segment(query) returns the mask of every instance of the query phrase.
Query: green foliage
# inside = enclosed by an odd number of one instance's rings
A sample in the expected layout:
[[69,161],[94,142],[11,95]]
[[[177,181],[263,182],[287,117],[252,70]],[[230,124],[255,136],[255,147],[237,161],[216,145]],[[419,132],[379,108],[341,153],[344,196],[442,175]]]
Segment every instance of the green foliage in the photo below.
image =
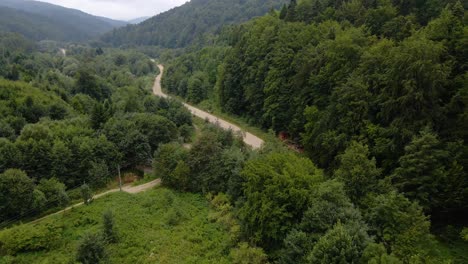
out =
[[37,190],[41,191],[45,196],[47,200],[48,205],[53,206],[64,206],[68,204],[70,199],[69,198],[67,193],[66,192],[66,188],[64,184],[59,181],[55,178],[50,178],[52,179],[42,179],[37,186]]
[[322,171],[316,168],[314,164],[309,160],[305,158],[300,158],[292,154],[279,154],[273,153],[247,162],[242,172],[242,176],[245,181],[243,190],[244,190],[245,201],[239,211],[239,216],[244,225],[247,232],[257,241],[265,245],[272,246],[278,242],[283,240],[291,226],[298,223],[309,204],[310,192],[320,184],[324,180]]
[[160,47],[173,48],[184,47],[196,42],[200,42],[200,38],[209,38],[205,36],[216,32],[225,25],[238,23],[246,21],[254,17],[264,15],[272,8],[277,8],[288,0],[272,1],[274,0],[263,1],[247,0],[249,1],[237,0],[223,0],[214,2],[208,1],[196,0],[149,19],[137,25],[130,25],[113,31],[103,36],[101,39],[116,46],[127,45],[162,46]]
[[240,243],[238,248],[233,249],[230,254],[232,261],[233,264],[264,264],[268,263],[268,259],[267,256],[262,249],[253,247],[251,247],[246,243]]
[[98,234],[86,234],[82,239],[78,247],[76,255],[76,261],[85,264],[92,264],[97,263],[95,264],[101,263],[105,260],[107,255],[103,238]]
[[460,148],[458,143],[451,143],[443,145],[435,134],[427,130],[422,130],[419,136],[413,138],[412,142],[405,148],[405,153],[399,160],[399,167],[395,169],[393,176],[393,180],[396,186],[410,198],[418,201],[427,211],[448,210],[443,208],[459,208],[464,206],[462,201],[468,187],[468,183],[462,165],[460,164],[458,152]]
[[0,220],[2,221],[12,217],[22,216],[27,213],[33,208],[34,202],[34,191],[35,187],[33,181],[28,177],[26,173],[20,170],[10,169],[0,175]]
[[402,260],[407,261],[412,257],[418,255],[423,257],[427,256],[429,248],[424,246],[434,241],[429,231],[430,223],[419,205],[410,201],[402,195],[395,192],[390,193],[377,196],[369,203],[369,208],[364,215],[366,220],[369,225],[371,234],[376,236],[376,241],[385,245],[387,249]]
[[81,189],[81,194],[83,201],[85,205],[89,205],[92,201],[93,196],[92,192],[90,188],[87,184],[83,184],[80,189]]
[[[96,234],[101,232],[103,213],[112,207],[115,225],[118,229],[118,243],[106,245],[107,261],[111,263],[156,262],[163,260],[168,263],[219,263],[226,264],[231,263],[229,252],[235,246],[231,244],[229,234],[222,225],[209,220],[208,215],[214,211],[210,209],[205,198],[197,194],[175,192],[164,188],[157,188],[140,194],[114,193],[95,200],[92,206],[86,206],[76,207],[64,215],[60,214],[41,221],[36,224],[25,224],[14,228],[33,228],[40,229],[48,225],[61,227],[52,230],[59,230],[60,237],[49,240],[55,242],[51,248],[43,250],[39,249],[19,253],[7,258],[0,252],[0,263],[8,258],[15,262],[24,263],[46,262],[67,263],[76,261],[75,254],[85,234]],[[179,210],[185,217],[175,226],[166,225],[166,212],[172,208]],[[0,237],[9,238],[9,229],[0,231]]]
[[461,233],[461,237],[464,241],[468,241],[468,228],[463,228],[462,232]]
[[0,31],[11,31],[19,33],[29,38],[36,40],[78,41],[88,40],[89,38],[109,31],[115,27],[124,25],[124,22],[101,18],[84,13],[78,10],[66,8],[42,2],[3,0],[0,4],[1,15],[0,26]]
[[113,213],[109,210],[108,210],[103,213],[103,237],[106,242],[111,243],[116,243],[118,240],[118,235],[115,226],[115,222]]
[[[164,185],[175,188],[184,188],[188,182],[182,180],[181,176],[183,176],[184,171],[185,163],[183,163],[186,159],[188,152],[184,147],[179,144],[175,143],[169,143],[167,144],[161,145],[154,155],[153,167],[155,176],[162,179]],[[178,172],[175,172],[175,168],[179,167]],[[177,176],[179,177],[172,177]]]
[[392,254],[389,255],[384,245],[381,244],[371,243],[365,248],[360,261],[363,263],[376,264],[402,264],[403,262],[397,258]]
[[339,156],[340,164],[338,168],[334,173],[334,177],[345,183],[346,192],[353,202],[359,203],[361,199],[370,193],[377,190],[377,184],[381,171],[377,168],[375,159],[369,159],[369,152],[368,147],[357,142],[353,141],[343,154]]
[[[233,26],[221,31],[214,41],[204,45],[193,46],[169,62],[162,86],[170,92],[194,102],[220,109],[228,114],[239,116],[247,122],[282,135],[288,135],[288,140],[303,146],[306,153],[317,165],[345,182],[346,189],[352,200],[360,206],[363,198],[369,193],[378,193],[390,187],[390,182],[412,200],[420,203],[436,222],[451,222],[466,214],[466,164],[466,128],[466,45],[466,7],[458,1],[337,1],[304,0],[283,3],[283,9],[277,14],[273,12],[238,26]],[[423,143],[414,138],[424,138],[427,142],[430,138],[419,133],[428,128],[436,139],[433,143]],[[206,87],[196,93],[201,98],[194,98],[189,92],[195,88]],[[384,175],[393,175],[381,181]],[[428,146],[425,150],[421,150],[422,145]]]
[[345,225],[338,223],[322,237],[319,240],[314,247],[311,253],[307,258],[308,263],[355,263],[359,261],[362,251],[366,245],[363,241],[356,241],[356,235],[351,232]]
[[54,224],[48,224],[36,225],[30,224],[32,225],[23,225],[1,232],[0,237],[0,256],[13,255],[29,252],[46,250],[50,250],[57,246],[62,236],[62,227]]
[[91,162],[89,171],[88,172],[89,176],[88,178],[92,183],[92,185],[96,187],[100,187],[105,186],[110,179],[110,174],[109,169],[105,162]]

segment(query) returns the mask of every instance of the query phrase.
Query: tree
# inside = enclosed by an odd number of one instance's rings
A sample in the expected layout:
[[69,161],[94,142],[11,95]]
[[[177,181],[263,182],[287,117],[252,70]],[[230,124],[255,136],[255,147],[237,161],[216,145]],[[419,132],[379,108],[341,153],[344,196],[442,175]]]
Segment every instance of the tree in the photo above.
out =
[[268,257],[265,253],[261,248],[251,247],[246,243],[241,243],[238,248],[232,249],[230,255],[233,264],[264,264],[268,263]]
[[20,164],[18,159],[20,155],[19,151],[15,145],[14,143],[13,143],[9,140],[4,138],[0,138],[0,173],[1,173],[7,170],[7,169],[16,167]]
[[170,174],[172,185],[175,188],[184,191],[188,190],[190,186],[189,187],[191,173],[190,168],[183,160],[180,160],[174,170]]
[[189,184],[189,187],[191,191],[207,193],[216,188],[214,188],[218,183],[216,178],[218,175],[218,171],[219,167],[215,164],[216,160],[221,156],[222,150],[222,144],[217,138],[218,134],[215,132],[208,131],[210,132],[204,132],[197,142],[194,143],[188,155],[187,164],[189,166],[192,173]]
[[52,206],[64,206],[68,204],[70,199],[69,198],[66,192],[66,189],[64,184],[60,182],[55,178],[50,178],[52,179],[42,179],[39,183],[37,187],[38,190],[42,192],[47,200],[48,204]]
[[51,153],[52,167],[51,171],[51,175],[55,178],[59,179],[63,182],[68,184],[70,180],[70,174],[72,170],[74,161],[72,152],[70,148],[64,142],[60,140],[56,140],[52,148]]
[[449,148],[454,144],[442,144],[436,134],[427,129],[421,131],[419,136],[414,137],[410,144],[405,149],[405,154],[399,160],[399,167],[396,168],[392,176],[392,180],[396,187],[403,192],[409,198],[417,201],[423,206],[425,210],[434,213],[440,210],[445,211],[443,208],[453,208],[453,203],[457,203],[462,200],[468,186],[465,174],[459,160],[459,154],[455,154],[459,147],[455,148],[455,152]]
[[90,188],[87,184],[83,184],[81,187],[81,195],[85,205],[89,205],[92,201],[93,197],[92,192]]
[[340,223],[338,223],[317,242],[309,256],[307,257],[308,263],[338,264],[345,263],[358,263],[361,257],[362,252],[367,244],[366,241],[356,241],[356,237],[360,234],[353,234],[351,228]]
[[35,201],[34,191],[35,187],[33,181],[29,178],[25,172],[15,169],[10,169],[1,174],[0,175],[0,222],[10,217],[15,217],[22,216],[32,209]]
[[340,164],[338,168],[334,173],[334,177],[345,183],[345,188],[347,193],[353,202],[359,203],[361,199],[370,193],[376,191],[378,182],[381,172],[377,167],[375,158],[369,160],[369,152],[368,147],[353,140],[350,145],[343,154],[338,157]]
[[90,165],[91,166],[89,170],[88,171],[88,178],[91,183],[92,186],[98,187],[105,186],[107,183],[111,175],[110,174],[109,169],[106,163],[102,161],[96,162],[92,161]]
[[154,152],[160,144],[168,143],[172,140],[178,138],[178,133],[176,125],[165,117],[144,113],[146,114],[137,114],[131,117],[132,121],[134,121],[136,126],[137,130],[148,138],[148,142]]
[[371,243],[365,248],[360,261],[361,263],[378,264],[402,264],[404,263],[392,254],[388,254],[386,249],[384,245],[381,244]]
[[182,145],[175,143],[169,143],[160,146],[158,150],[154,153],[153,169],[155,176],[162,179],[163,184],[172,187],[176,188],[181,185],[179,185],[178,178],[174,178],[175,174],[173,174],[176,167],[178,167],[179,163],[186,160],[188,155],[188,151]]
[[404,261],[406,261],[413,256],[418,255],[426,256],[428,250],[425,246],[433,241],[430,232],[430,223],[427,218],[423,213],[422,208],[416,203],[410,201],[402,195],[394,191],[386,194],[379,195],[370,200],[367,211],[365,209],[364,217],[369,226],[369,234],[376,236],[376,242],[383,244],[389,252],[400,258]]
[[243,190],[245,199],[239,211],[239,217],[243,223],[248,234],[252,236],[254,240],[270,247],[279,244],[286,236],[293,226],[299,222],[303,213],[309,205],[310,192],[324,181],[322,171],[317,168],[311,161],[305,158],[300,158],[292,154],[281,154],[273,153],[247,162],[241,174],[245,182]]
[[287,4],[284,4],[281,9],[279,17],[281,20],[285,19],[287,15],[288,9],[286,5]]
[[109,210],[108,210],[103,213],[103,237],[105,241],[109,243],[113,243],[117,242],[118,238],[117,232],[115,228],[115,222],[113,213]]
[[97,234],[86,234],[81,240],[77,250],[76,257],[76,261],[77,261],[83,264],[97,264],[101,262],[106,259],[106,255],[105,244],[101,236]]

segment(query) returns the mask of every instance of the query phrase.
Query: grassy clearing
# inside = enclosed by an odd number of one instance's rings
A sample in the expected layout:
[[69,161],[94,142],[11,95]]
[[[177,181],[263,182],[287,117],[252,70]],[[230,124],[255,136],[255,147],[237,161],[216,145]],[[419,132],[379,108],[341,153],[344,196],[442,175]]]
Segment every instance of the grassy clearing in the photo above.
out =
[[[114,193],[96,200],[89,206],[82,206],[65,213],[50,218],[36,224],[28,224],[1,231],[0,236],[0,263],[72,263],[79,241],[86,233],[101,232],[102,226],[102,212],[112,208],[119,237],[119,242],[107,247],[108,254],[110,263],[229,263],[228,255],[231,245],[229,234],[220,225],[209,221],[208,216],[211,211],[205,198],[199,195],[186,193],[179,193],[163,188],[158,188],[147,192],[135,195],[124,193]],[[10,254],[17,257],[5,256],[6,247]],[[27,230],[35,230],[33,233]]]

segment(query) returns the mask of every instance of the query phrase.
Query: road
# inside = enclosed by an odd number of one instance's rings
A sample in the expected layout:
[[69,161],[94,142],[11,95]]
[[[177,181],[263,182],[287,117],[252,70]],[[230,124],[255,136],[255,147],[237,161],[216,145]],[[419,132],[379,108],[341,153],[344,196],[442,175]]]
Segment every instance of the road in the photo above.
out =
[[[255,149],[259,149],[264,143],[264,141],[258,137],[248,132],[243,131],[241,128],[224,120],[217,117],[205,111],[201,110],[186,103],[183,105],[188,108],[194,116],[207,120],[211,123],[215,124],[226,130],[231,130],[234,132],[238,132],[242,134],[244,142],[248,145]],[[153,88],[153,93],[158,96],[165,98],[170,98],[170,96],[166,94],[162,91],[161,84],[161,80],[163,73],[164,69],[163,65],[158,65],[160,70],[160,74],[156,77],[155,82]]]
[[[123,186],[122,191],[132,194],[136,194],[150,189],[161,184],[161,180],[159,179],[154,180],[148,183],[136,186]],[[77,204],[76,204],[66,208],[62,210],[46,216],[42,218],[33,221],[30,223],[36,223],[41,221],[54,215],[60,214],[67,211],[71,210],[73,208],[81,206],[85,203],[82,202]],[[119,189],[113,189],[93,196],[94,200],[107,195],[111,193],[119,192],[121,190]]]

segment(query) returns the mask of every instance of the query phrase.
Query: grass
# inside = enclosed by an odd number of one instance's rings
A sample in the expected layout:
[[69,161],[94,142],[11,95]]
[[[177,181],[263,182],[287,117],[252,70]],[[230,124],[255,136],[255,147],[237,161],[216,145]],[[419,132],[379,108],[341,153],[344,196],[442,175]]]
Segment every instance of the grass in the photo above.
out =
[[[16,257],[0,255],[0,263],[73,263],[74,257],[79,241],[85,233],[101,232],[102,226],[102,214],[104,210],[112,209],[114,216],[119,239],[118,243],[107,246],[109,263],[229,263],[228,255],[231,245],[229,234],[220,224],[209,222],[208,217],[211,211],[205,198],[198,194],[179,193],[163,188],[158,188],[135,195],[124,193],[114,193],[94,201],[91,205],[78,207],[64,214],[54,216],[39,223],[22,225],[0,232],[0,253],[5,254],[5,247],[1,251],[2,244],[7,245],[16,239],[18,244],[24,243],[29,245],[18,251]],[[34,232],[28,232],[27,229],[43,231],[42,237]],[[52,236],[47,232],[53,232]]]

